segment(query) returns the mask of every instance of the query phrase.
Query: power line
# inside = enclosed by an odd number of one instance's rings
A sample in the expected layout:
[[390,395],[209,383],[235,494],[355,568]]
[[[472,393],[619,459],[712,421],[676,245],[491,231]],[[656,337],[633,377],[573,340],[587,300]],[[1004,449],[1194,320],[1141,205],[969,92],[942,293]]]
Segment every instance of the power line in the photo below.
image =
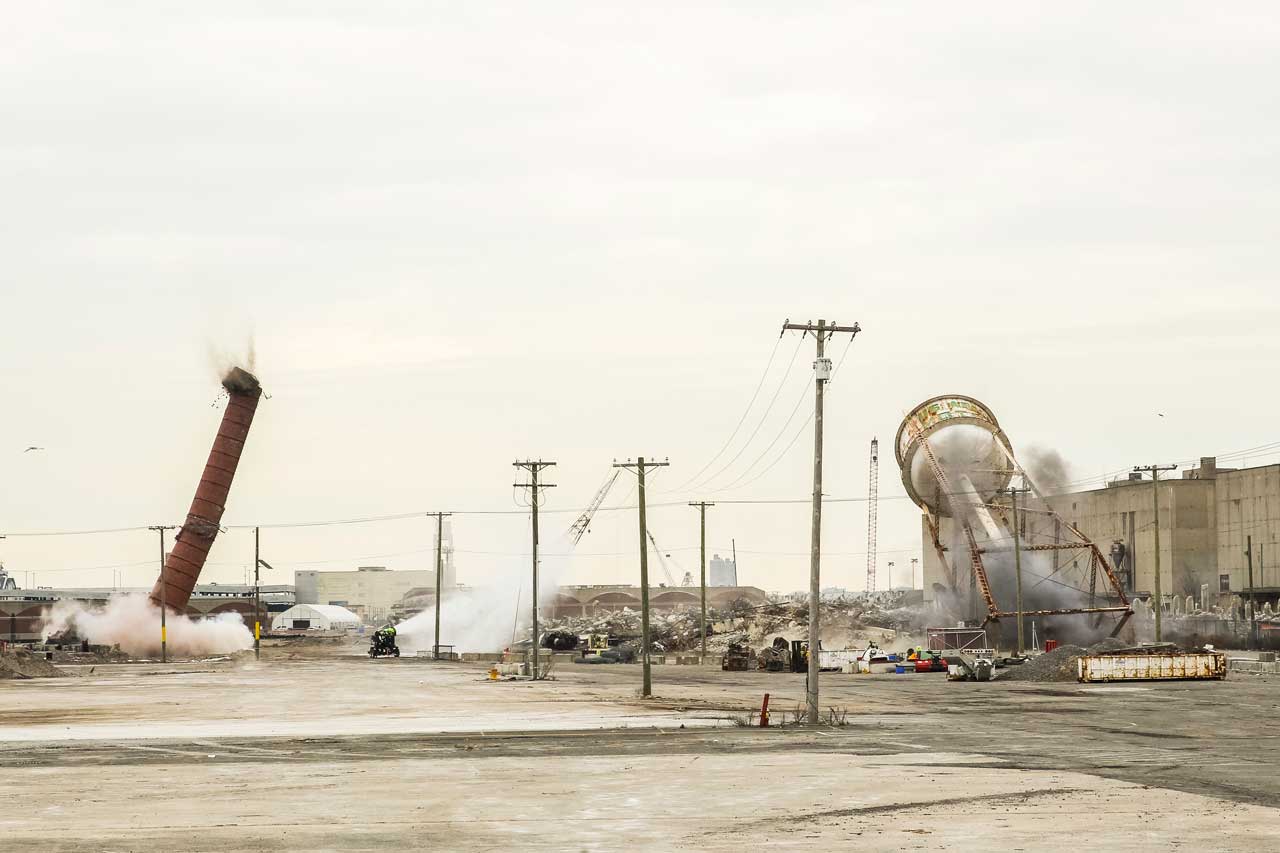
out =
[[716,453],[707,463],[685,482],[676,488],[677,491],[683,489],[698,479],[728,448],[736,437],[751,410],[764,384],[783,338],[779,337],[776,341],[765,367],[750,399],[739,420],[728,438]]
[[692,488],[696,490],[705,488],[708,484],[715,481],[720,475],[733,466],[755,439],[785,386],[796,362],[800,350],[803,344],[803,338],[798,343],[788,367],[755,428],[740,449],[728,462],[709,477],[701,481]]
[[[743,488],[757,481],[771,470],[784,459],[812,422],[815,414],[811,412],[791,440],[779,455],[765,468],[749,480],[738,484],[734,484],[712,491],[719,492]],[[851,336],[840,359],[831,373],[832,380],[839,371],[851,349],[854,340]]]

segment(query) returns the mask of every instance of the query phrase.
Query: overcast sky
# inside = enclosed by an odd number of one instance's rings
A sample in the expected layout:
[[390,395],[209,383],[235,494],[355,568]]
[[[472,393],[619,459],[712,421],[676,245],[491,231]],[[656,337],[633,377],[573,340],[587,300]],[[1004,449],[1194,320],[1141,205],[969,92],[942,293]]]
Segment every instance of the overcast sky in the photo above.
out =
[[[181,523],[221,414],[213,350],[242,353],[252,337],[266,390],[224,521],[229,526],[314,521],[442,509],[512,511],[515,457],[556,459],[543,534],[548,552],[619,457],[670,457],[652,490],[651,530],[679,568],[696,570],[697,516],[684,500],[806,499],[811,487],[811,433],[792,441],[808,412],[813,340],[782,339],[756,405],[714,474],[760,424],[752,444],[712,483],[677,491],[730,437],[769,359],[784,319],[830,319],[864,326],[828,392],[826,493],[865,497],[869,439],[882,438],[880,569],[919,554],[919,513],[903,496],[890,445],[901,416],[923,398],[954,391],[992,406],[1017,448],[1057,447],[1082,481],[1117,469],[1263,445],[1276,439],[1276,231],[1280,216],[1280,19],[1271,3],[1174,3],[982,4],[309,3],[28,3],[9,8],[0,60],[0,168],[4,189],[0,482],[0,558],[23,584],[32,570],[41,585],[151,584],[156,570],[152,532],[36,538],[15,533]],[[292,582],[292,569],[429,565],[431,524],[419,521],[263,530],[271,582]],[[708,513],[711,548],[738,548],[742,581],[777,591],[807,584],[808,506],[721,504]],[[460,580],[505,582],[525,572],[529,521],[517,513],[455,518]],[[603,513],[574,556],[548,558],[565,581],[603,584],[637,579],[635,513]],[[865,578],[866,505],[835,503],[826,512],[824,582],[858,588]],[[252,558],[252,535],[232,528],[216,544],[205,579],[238,581]],[[609,503],[629,499],[623,480]]]

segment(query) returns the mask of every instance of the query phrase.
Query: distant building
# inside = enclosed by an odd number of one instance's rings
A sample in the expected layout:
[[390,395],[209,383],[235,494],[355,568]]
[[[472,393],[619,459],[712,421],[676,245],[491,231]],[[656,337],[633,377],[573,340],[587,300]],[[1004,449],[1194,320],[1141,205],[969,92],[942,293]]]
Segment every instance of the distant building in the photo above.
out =
[[361,621],[359,616],[343,607],[332,605],[298,604],[275,616],[271,626],[273,631],[319,630],[328,631],[354,630],[360,627]]
[[[1159,543],[1163,594],[1201,598],[1201,588],[1206,586],[1211,604],[1219,597],[1237,594],[1249,588],[1249,549],[1252,542],[1253,580],[1258,598],[1276,601],[1280,591],[1280,464],[1242,469],[1219,468],[1214,457],[1203,457],[1198,467],[1166,474],[1159,484]],[[1075,525],[1099,548],[1128,592],[1145,598],[1154,591],[1155,540],[1152,482],[1135,473],[1096,489],[1047,496],[1050,504],[1066,524]],[[1022,521],[1024,542],[1035,543],[1071,541],[1071,533],[1052,517],[1035,512],[1040,502],[1031,499]],[[926,521],[922,520],[926,598],[934,598],[934,584],[944,580]]]
[[[74,600],[89,608],[104,607],[112,596],[129,594],[144,595],[151,591],[150,586],[135,588],[66,588],[10,589],[0,590],[0,640],[23,642],[39,640],[47,611],[59,600]],[[291,607],[295,602],[293,586],[284,585],[261,585],[259,598],[255,600],[253,585],[208,583],[197,585],[183,612],[193,620],[229,613],[237,614],[251,630],[257,612],[265,628],[269,625],[273,616]]]
[[736,561],[729,559],[722,558],[716,553],[712,558],[709,565],[708,585],[715,587],[737,587],[738,583]]
[[[637,612],[641,609],[640,587],[629,585],[588,585],[584,586],[561,586],[551,601],[540,605],[540,610],[546,617],[587,616],[629,609]],[[656,613],[699,609],[701,600],[698,587],[682,587],[657,586],[650,588],[650,609]],[[708,608],[725,609],[740,603],[758,607],[768,602],[765,592],[755,587],[713,587],[709,585],[707,596]]]
[[298,604],[338,605],[360,612],[366,621],[375,622],[384,620],[390,616],[391,610],[410,590],[420,587],[435,588],[435,572],[428,570],[410,570],[392,571],[380,566],[366,566],[353,571],[295,571],[295,586]]

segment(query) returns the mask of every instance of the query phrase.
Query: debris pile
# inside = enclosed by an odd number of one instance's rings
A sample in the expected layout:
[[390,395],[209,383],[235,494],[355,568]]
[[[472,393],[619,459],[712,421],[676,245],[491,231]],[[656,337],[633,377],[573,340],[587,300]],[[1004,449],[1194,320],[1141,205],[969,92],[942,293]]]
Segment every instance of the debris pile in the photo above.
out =
[[[930,610],[921,606],[904,606],[905,593],[879,593],[822,600],[820,614],[823,648],[863,647],[871,642],[883,643],[891,641],[902,631],[921,632],[930,619]],[[707,652],[722,655],[732,646],[748,646],[754,649],[770,645],[778,636],[787,639],[808,639],[808,601],[779,600],[759,606],[707,610]],[[641,635],[641,613],[626,607],[618,611],[592,615],[544,619],[543,646],[553,637],[558,649],[568,638],[597,634],[619,639],[638,641]],[[651,613],[650,630],[653,651],[658,653],[700,650],[700,614],[696,608],[662,613]]]
[[1078,658],[1083,655],[1107,654],[1131,647],[1118,639],[1108,638],[1086,648],[1068,644],[1059,646],[1052,651],[1029,659],[1026,663],[1009,668],[1004,678],[1011,681],[1021,681],[1045,683],[1056,682],[1073,682],[1078,680]]
[[24,648],[15,648],[0,654],[0,680],[9,679],[23,679],[49,677],[65,677],[69,674],[63,671],[50,662],[41,654],[37,655]]

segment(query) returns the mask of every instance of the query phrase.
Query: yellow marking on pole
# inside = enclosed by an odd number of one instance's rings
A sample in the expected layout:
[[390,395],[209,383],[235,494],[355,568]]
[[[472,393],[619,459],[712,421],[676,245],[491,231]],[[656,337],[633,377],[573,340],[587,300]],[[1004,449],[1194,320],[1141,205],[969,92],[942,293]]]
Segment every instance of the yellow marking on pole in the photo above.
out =
[[254,629],[255,640],[260,639],[260,622],[255,621],[255,631]]
[[167,640],[167,627],[162,625],[161,630],[161,635],[162,643],[165,643]]

